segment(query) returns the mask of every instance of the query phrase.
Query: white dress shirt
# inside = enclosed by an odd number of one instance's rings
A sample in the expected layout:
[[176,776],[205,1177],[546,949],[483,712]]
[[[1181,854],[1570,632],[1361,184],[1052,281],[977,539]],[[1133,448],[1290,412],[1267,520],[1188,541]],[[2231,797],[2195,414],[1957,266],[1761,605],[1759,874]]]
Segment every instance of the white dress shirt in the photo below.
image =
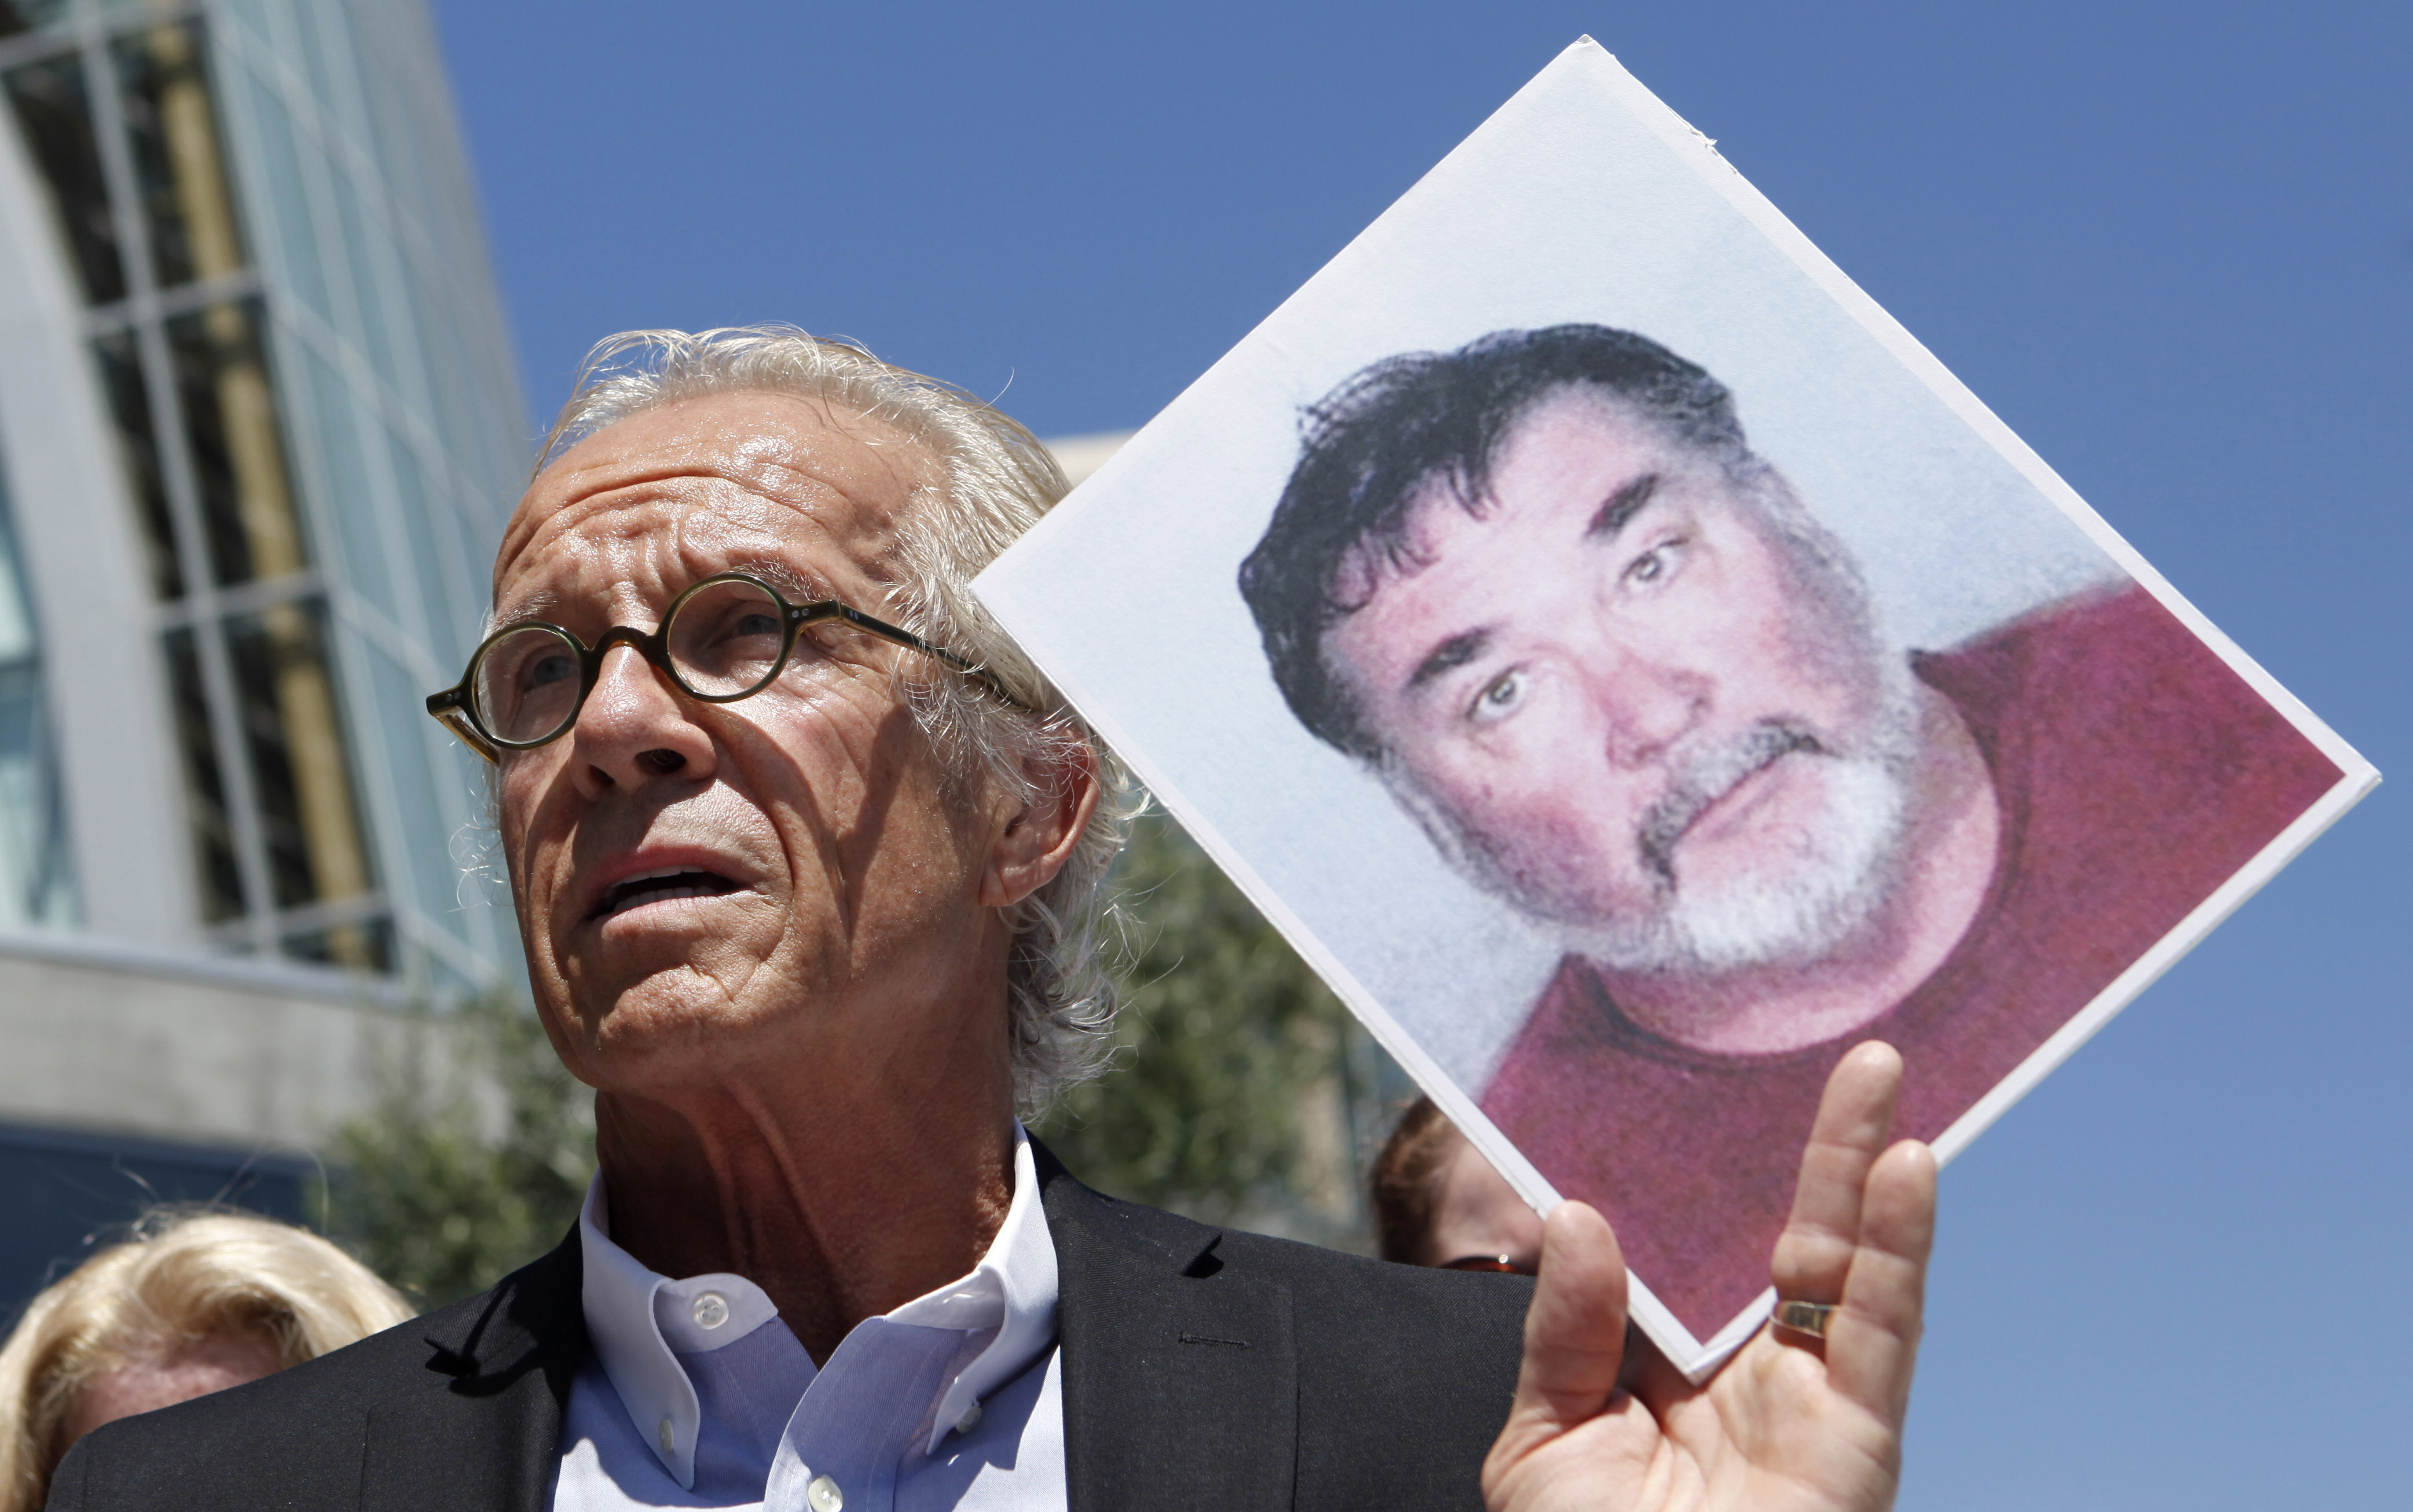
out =
[[558,1512],[615,1512],[652,1507],[764,1508],[772,1512],[1062,1512],[1066,1505],[1060,1377],[1056,1335],[1057,1267],[1027,1135],[1017,1126],[1012,1206],[988,1252],[970,1275],[854,1327],[818,1371],[761,1288],[733,1273],[670,1280],[648,1269],[611,1240],[601,1178],[591,1186],[581,1219],[585,1312],[591,1355],[570,1386],[551,1505]]

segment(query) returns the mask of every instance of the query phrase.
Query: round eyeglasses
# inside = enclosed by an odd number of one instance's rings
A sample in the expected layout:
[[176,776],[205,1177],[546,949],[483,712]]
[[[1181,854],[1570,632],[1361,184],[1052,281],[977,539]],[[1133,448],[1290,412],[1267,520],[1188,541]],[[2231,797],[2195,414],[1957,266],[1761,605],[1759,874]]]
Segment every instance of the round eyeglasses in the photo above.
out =
[[756,694],[777,677],[806,628],[835,621],[938,659],[1018,707],[1020,704],[985,668],[835,600],[792,604],[768,584],[745,573],[724,573],[696,583],[674,599],[653,633],[620,625],[607,629],[591,647],[561,626],[526,620],[494,632],[476,650],[459,685],[426,698],[426,710],[488,761],[499,763],[501,752],[540,747],[569,732],[600,675],[604,657],[616,643],[629,645],[691,698],[705,704],[727,704]]

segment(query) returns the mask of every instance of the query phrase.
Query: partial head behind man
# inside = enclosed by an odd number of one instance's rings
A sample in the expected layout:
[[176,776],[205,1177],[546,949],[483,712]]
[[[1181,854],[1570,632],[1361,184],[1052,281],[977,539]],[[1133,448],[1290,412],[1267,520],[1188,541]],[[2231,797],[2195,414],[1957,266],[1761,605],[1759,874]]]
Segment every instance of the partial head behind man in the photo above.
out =
[[226,1210],[162,1208],[35,1297],[0,1351],[0,1512],[33,1512],[41,1505],[54,1466],[74,1442],[102,1424],[246,1382],[318,1356],[409,1319],[413,1311],[392,1288],[323,1238],[254,1214]]

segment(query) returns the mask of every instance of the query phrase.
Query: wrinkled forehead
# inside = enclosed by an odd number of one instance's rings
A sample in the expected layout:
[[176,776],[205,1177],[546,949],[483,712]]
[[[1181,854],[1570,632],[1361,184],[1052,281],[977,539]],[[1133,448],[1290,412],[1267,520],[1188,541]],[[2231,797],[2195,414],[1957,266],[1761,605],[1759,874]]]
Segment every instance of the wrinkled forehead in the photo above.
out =
[[587,603],[623,622],[662,603],[700,577],[733,569],[755,570],[789,588],[876,605],[897,582],[900,530],[918,493],[934,481],[938,468],[925,447],[895,425],[836,403],[785,394],[741,392],[672,403],[609,425],[566,452],[534,482],[507,527],[493,582],[497,620],[505,621],[569,603]]

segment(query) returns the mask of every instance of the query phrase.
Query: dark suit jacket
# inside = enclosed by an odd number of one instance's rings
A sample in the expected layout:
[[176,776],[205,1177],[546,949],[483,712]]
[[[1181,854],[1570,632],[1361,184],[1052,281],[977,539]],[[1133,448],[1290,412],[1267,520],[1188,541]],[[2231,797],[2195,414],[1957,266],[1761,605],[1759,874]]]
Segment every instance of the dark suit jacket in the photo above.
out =
[[[1510,1405],[1530,1283],[1515,1278],[1414,1269],[1203,1224],[1090,1192],[1041,1148],[1034,1152],[1059,1269],[1058,1312],[1070,1512],[1476,1507],[1479,1464]],[[56,1512],[129,1509],[445,1509],[540,1512],[552,1480],[566,1395],[589,1349],[581,1304],[581,1254],[574,1231],[559,1247],[486,1293],[274,1377],[100,1429],[75,1445],[55,1475],[49,1506]]]

